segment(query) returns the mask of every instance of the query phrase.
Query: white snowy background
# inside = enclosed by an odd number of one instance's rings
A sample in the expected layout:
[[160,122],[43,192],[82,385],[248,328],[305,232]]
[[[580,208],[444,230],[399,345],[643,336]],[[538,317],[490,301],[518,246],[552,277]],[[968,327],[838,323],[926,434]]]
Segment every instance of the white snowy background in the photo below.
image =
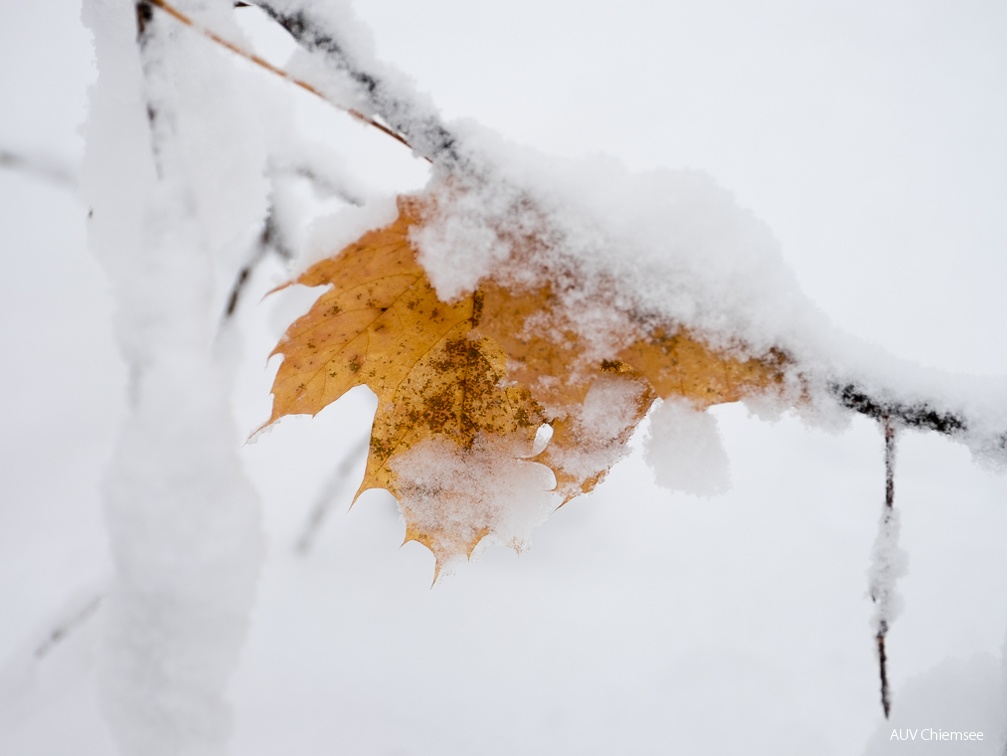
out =
[[[351,470],[309,555],[296,554],[295,543],[334,470],[366,434],[373,403],[360,392],[312,419],[292,417],[239,453],[262,498],[268,545],[249,636],[231,685],[234,754],[783,754],[914,753],[920,746],[889,741],[892,728],[982,730],[983,744],[931,744],[928,752],[1001,754],[1007,726],[1007,478],[974,465],[967,450],[935,434],[906,433],[900,442],[895,492],[910,569],[898,585],[906,606],[887,639],[895,711],[886,723],[879,702],[866,573],[883,497],[882,441],[875,425],[859,417],[837,433],[808,429],[794,418],[762,423],[738,405],[714,409],[731,464],[731,492],[707,500],[658,489],[640,451],[618,465],[600,489],[553,514],[520,556],[497,546],[431,589],[432,557],[417,543],[399,548],[403,528],[390,497],[370,492],[346,513],[361,465]],[[450,118],[472,118],[515,141],[563,156],[613,155],[632,169],[694,167],[710,173],[771,228],[806,293],[844,330],[918,364],[955,373],[1007,377],[1004,291],[1007,273],[1007,7],[998,2],[580,2],[516,0],[506,4],[369,0],[355,9],[372,30],[379,55],[413,76]],[[85,244],[86,207],[72,191],[28,172],[0,169],[2,379],[5,400],[0,520],[0,754],[115,754],[96,694],[103,607],[51,648],[46,639],[105,592],[112,571],[100,488],[122,417],[127,376],[113,338],[109,283]],[[90,41],[73,0],[5,4],[0,25],[0,148],[78,169],[88,84],[95,78]],[[422,185],[426,168],[388,139],[258,73],[247,73],[271,97],[295,110],[298,127],[346,161],[347,171],[374,188],[393,192]],[[265,359],[292,313],[290,301],[259,299],[285,276],[280,264],[267,263],[256,273],[236,319],[240,366],[233,406],[243,433],[268,416],[271,370]],[[263,32],[261,43],[282,53],[284,41]]]

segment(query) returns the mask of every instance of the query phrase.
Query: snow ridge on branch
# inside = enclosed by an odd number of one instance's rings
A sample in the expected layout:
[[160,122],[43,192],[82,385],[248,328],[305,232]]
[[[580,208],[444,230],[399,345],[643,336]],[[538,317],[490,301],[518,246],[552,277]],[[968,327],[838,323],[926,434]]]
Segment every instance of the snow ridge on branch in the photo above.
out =
[[380,116],[393,129],[401,133],[417,153],[435,163],[456,168],[463,161],[458,148],[458,139],[444,124],[432,103],[419,96],[402,76],[363,53],[361,44],[353,44],[352,36],[361,37],[361,32],[355,26],[349,13],[342,14],[339,26],[332,22],[332,16],[324,12],[331,4],[300,3],[283,0],[256,0],[255,4],[289,32],[306,51],[322,60],[329,71],[346,76],[354,84],[361,99],[369,109]]

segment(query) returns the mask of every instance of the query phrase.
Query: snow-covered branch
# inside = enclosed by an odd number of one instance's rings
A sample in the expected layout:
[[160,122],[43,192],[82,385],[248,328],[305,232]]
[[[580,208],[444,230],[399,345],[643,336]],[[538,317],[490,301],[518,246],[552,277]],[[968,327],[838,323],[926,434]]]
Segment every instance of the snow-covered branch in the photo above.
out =
[[402,134],[417,153],[435,163],[447,166],[457,166],[461,158],[457,145],[457,137],[444,124],[436,108],[429,99],[419,95],[410,81],[399,72],[380,62],[373,56],[367,31],[361,27],[345,3],[315,3],[296,0],[256,0],[255,4],[286,29],[303,48],[323,65],[330,75],[349,84],[361,112],[378,114],[392,129]]
[[[105,483],[106,511],[115,572],[104,607],[105,635],[101,661],[104,708],[113,732],[124,754],[224,753],[230,727],[226,688],[245,636],[262,554],[257,495],[236,456],[241,437],[231,418],[229,372],[216,351],[218,304],[257,231],[265,203],[264,157],[245,104],[234,87],[229,62],[222,63],[217,49],[152,10],[147,2],[87,0],[83,14],[94,35],[99,76],[92,93],[82,188],[93,211],[88,243],[107,271],[118,306],[116,331],[131,380],[126,417]],[[233,11],[222,1],[186,4],[224,23]]]
[[[409,78],[375,57],[367,30],[362,27],[345,2],[308,3],[301,0],[258,0],[254,3],[285,28],[317,65],[313,72],[325,71],[333,80],[333,89],[351,90],[354,106],[379,117],[408,140],[415,151],[448,172],[478,173],[482,182],[505,182],[503,175],[492,168],[493,160],[472,147],[444,122],[430,99],[418,92]],[[900,427],[937,432],[967,444],[974,452],[1000,463],[1007,459],[1007,421],[996,424],[1007,417],[1007,408],[996,406],[991,416],[989,402],[974,402],[970,396],[956,396],[956,388],[940,389],[931,395],[883,380],[835,360],[829,359],[833,366],[824,376],[816,365],[814,376],[808,377],[808,385],[848,409],[876,420],[888,417]],[[514,187],[507,193],[516,206],[528,201],[528,192]],[[563,235],[563,229],[551,228],[549,233]],[[803,355],[795,355],[799,373]],[[828,341],[829,334],[819,334],[819,341]],[[513,208],[497,215],[515,212]]]

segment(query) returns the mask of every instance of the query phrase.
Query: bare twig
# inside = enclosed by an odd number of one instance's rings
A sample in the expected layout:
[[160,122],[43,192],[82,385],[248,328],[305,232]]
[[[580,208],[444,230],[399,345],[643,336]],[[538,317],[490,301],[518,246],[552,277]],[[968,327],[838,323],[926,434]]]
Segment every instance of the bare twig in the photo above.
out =
[[[885,504],[886,512],[890,514],[894,509],[894,468],[895,446],[895,430],[890,417],[886,417],[884,421],[886,492]],[[891,705],[887,672],[887,660],[885,644],[888,627],[888,620],[882,620],[877,636],[881,693],[881,700],[886,719],[889,717]]]
[[48,655],[53,649],[68,638],[81,627],[97,612],[104,598],[104,593],[99,593],[91,597],[88,601],[67,617],[60,619],[46,637],[44,641],[35,648],[34,655],[37,659],[41,659]]
[[364,198],[330,176],[326,176],[316,168],[304,163],[298,163],[289,167],[289,172],[310,182],[319,194],[335,197],[352,206],[360,207],[365,204]]
[[340,158],[324,145],[286,137],[280,142],[270,145],[270,159],[267,174],[273,186],[273,193],[275,197],[277,183],[280,179],[295,177],[307,181],[319,197],[332,197],[353,206],[364,206],[371,192],[363,183],[355,179],[352,173],[345,169]]
[[333,506],[337,500],[337,494],[343,489],[353,467],[368,448],[369,438],[365,436],[361,439],[349,450],[317,496],[314,504],[301,534],[296,543],[296,551],[303,556],[309,553],[317,536],[329,515]]
[[308,181],[319,194],[337,198],[351,206],[362,206],[365,202],[364,196],[350,187],[331,171],[309,165],[307,160],[288,159],[279,161],[268,173],[272,185],[271,204],[264,221],[262,229],[249,260],[238,272],[228,297],[224,315],[225,320],[233,316],[236,311],[245,287],[256,267],[271,253],[286,261],[293,260],[294,254],[288,239],[289,234],[278,220],[276,209],[277,201],[277,180],[286,177],[297,177]]
[[890,417],[885,417],[883,425],[884,429],[885,449],[886,493],[885,503],[886,509],[890,511],[894,509],[894,474],[895,452],[895,429]]
[[284,260],[292,259],[292,253],[283,241],[275,223],[273,212],[271,208],[264,222],[262,231],[255,246],[254,252],[249,260],[238,272],[227,299],[224,315],[225,321],[231,318],[235,313],[244,290],[255,269],[267,256],[271,252]]
[[30,156],[4,149],[0,149],[0,168],[25,173],[40,178],[69,189],[76,189],[78,182],[75,170],[63,162],[55,159],[35,156]]
[[224,315],[225,320],[231,318],[236,312],[239,301],[250,278],[251,274],[257,266],[266,255],[268,247],[261,244],[256,246],[256,252],[252,259],[245,265],[241,268],[236,277],[228,297]]

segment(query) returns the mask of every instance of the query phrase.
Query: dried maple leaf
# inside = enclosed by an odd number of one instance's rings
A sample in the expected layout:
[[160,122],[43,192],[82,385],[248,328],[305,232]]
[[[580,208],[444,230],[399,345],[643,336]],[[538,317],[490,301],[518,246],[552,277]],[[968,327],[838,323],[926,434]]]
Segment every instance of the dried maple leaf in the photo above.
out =
[[[747,359],[710,348],[699,338],[672,324],[642,327],[628,318],[613,353],[602,357],[547,282],[537,288],[509,286],[488,278],[476,290],[452,303],[441,301],[419,261],[409,231],[423,225],[431,200],[399,199],[399,216],[390,226],[369,232],[331,258],[317,263],[292,283],[328,287],[306,315],[296,320],[274,352],[284,355],[274,383],[272,422],[287,414],[315,414],[356,385],[367,385],[379,398],[364,479],[358,491],[383,487],[396,496],[406,522],[406,539],[421,542],[434,553],[438,566],[454,555],[467,554],[506,519],[506,502],[552,488],[554,506],[595,488],[624,450],[626,441],[657,397],[685,396],[699,409],[771,390],[782,381],[787,360],[779,354]],[[513,241],[512,263],[521,264],[534,254],[535,240]],[[531,459],[537,432],[546,423],[553,432],[547,446]]]
[[639,372],[662,397],[679,396],[686,398],[699,409],[722,403],[735,402],[757,393],[763,393],[782,384],[787,361],[782,353],[774,351],[764,357],[744,359],[733,354],[712,349],[684,328],[670,333],[663,328],[657,328],[645,339],[636,341],[619,354],[620,359]]
[[429,498],[429,493],[397,475],[394,462],[429,440],[447,442],[470,455],[487,454],[488,439],[505,439],[516,455],[529,454],[543,417],[526,389],[505,385],[505,355],[490,339],[473,337],[469,333],[481,316],[475,295],[449,305],[439,300],[408,241],[408,230],[417,220],[418,204],[401,200],[399,217],[391,226],[368,233],[334,257],[318,263],[292,282],[309,286],[330,285],[306,315],[296,320],[274,352],[284,356],[274,383],[274,404],[270,423],[288,414],[315,414],[355,386],[366,385],[379,397],[365,475],[357,494],[374,487],[385,488],[398,498],[407,520],[407,540],[416,540],[430,547],[440,561],[458,552],[468,553],[491,529],[491,523],[437,525],[417,515],[418,502]]
[[329,286],[306,315],[296,320],[274,352],[285,356],[274,382],[274,404],[270,423],[287,414],[315,414],[354,386],[368,385],[382,400],[387,400],[430,350],[456,332],[463,334],[470,328],[473,311],[471,300],[449,305],[439,301],[407,240],[408,229],[417,221],[414,204],[402,202],[400,216],[391,226],[368,233],[333,257],[316,264],[291,283],[309,286]]
[[[538,459],[555,471],[561,504],[590,491],[603,480],[609,469],[625,452],[625,443],[657,397],[684,396],[699,410],[718,403],[733,402],[753,394],[768,391],[782,382],[786,359],[774,353],[763,359],[742,359],[729,353],[712,349],[681,328],[670,334],[662,326],[633,339],[634,326],[626,325],[628,346],[601,359],[589,359],[595,352],[549,286],[516,292],[490,281],[482,283],[483,317],[476,331],[494,338],[508,352],[510,377],[528,386],[533,397],[544,407],[553,431],[552,439]],[[515,250],[518,265],[527,264],[528,250],[520,247]]]

